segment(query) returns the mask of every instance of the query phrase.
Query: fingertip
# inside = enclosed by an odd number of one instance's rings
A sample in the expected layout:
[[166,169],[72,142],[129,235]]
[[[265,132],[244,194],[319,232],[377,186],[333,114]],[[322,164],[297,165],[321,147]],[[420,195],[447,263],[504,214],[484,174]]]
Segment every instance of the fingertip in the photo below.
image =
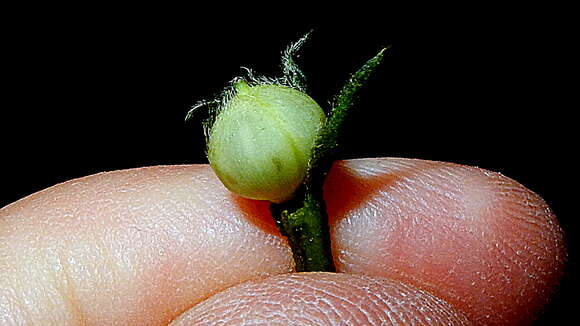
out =
[[238,202],[222,185],[208,166],[162,166],[109,172],[69,181],[32,195],[0,210],[0,252],[2,268],[0,277],[16,294],[8,304],[28,313],[29,323],[67,324],[80,318],[90,324],[156,325],[165,323],[190,306],[216,292],[243,281],[293,271],[292,254],[285,241],[275,234],[265,218],[264,204]]
[[449,304],[428,293],[398,282],[382,278],[334,273],[300,273],[280,275],[263,280],[246,282],[211,297],[190,310],[171,323],[171,326],[204,325],[361,325],[470,325],[466,318]]
[[517,325],[529,323],[548,301],[562,276],[566,253],[562,232],[553,213],[540,197],[516,182],[499,174],[475,168],[453,164],[407,159],[370,159],[339,162],[332,170],[325,189],[332,230],[333,246],[337,269],[342,272],[367,274],[401,280],[436,294],[464,311],[469,318],[477,324],[496,325],[510,324]]

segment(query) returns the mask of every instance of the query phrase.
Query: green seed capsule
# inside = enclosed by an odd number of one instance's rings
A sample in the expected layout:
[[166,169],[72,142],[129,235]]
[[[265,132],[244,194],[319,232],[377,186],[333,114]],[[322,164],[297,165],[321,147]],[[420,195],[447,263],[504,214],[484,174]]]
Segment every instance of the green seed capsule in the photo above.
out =
[[282,202],[291,198],[305,177],[317,132],[325,120],[324,112],[316,102],[306,94],[288,87],[276,85],[262,85],[250,86],[244,82],[238,82],[235,86],[236,93],[222,109],[211,128],[208,144],[208,157],[210,164],[224,185],[230,190],[244,197],[275,202]]

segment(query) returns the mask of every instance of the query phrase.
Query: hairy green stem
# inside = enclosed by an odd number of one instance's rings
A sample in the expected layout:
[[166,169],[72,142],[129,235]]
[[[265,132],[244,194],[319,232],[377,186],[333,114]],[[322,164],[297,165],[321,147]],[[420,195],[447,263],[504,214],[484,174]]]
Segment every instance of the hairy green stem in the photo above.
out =
[[317,194],[304,191],[301,195],[288,202],[280,204],[272,204],[271,209],[277,225],[283,235],[287,237],[291,246],[296,267],[296,271],[335,271],[331,253],[328,223],[328,219],[321,193]]
[[335,271],[331,250],[328,217],[324,203],[322,189],[325,178],[337,154],[339,147],[341,130],[350,110],[353,106],[358,92],[382,60],[386,48],[383,48],[378,54],[352,75],[335,99],[333,107],[325,124],[320,131],[314,147],[307,177],[297,195],[290,201],[280,204],[271,204],[271,210],[277,225],[283,235],[287,237],[292,249],[297,271]]

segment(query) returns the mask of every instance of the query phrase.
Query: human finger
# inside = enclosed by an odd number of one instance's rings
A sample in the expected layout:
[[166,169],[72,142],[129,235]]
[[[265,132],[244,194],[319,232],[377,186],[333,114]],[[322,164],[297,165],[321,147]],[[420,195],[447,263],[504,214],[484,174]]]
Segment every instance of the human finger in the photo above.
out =
[[319,326],[334,325],[470,325],[465,316],[451,305],[429,293],[399,282],[384,278],[340,273],[296,273],[279,275],[264,279],[247,282],[219,293],[197,305],[170,324],[172,326],[205,325],[315,325]]
[[518,183],[500,174],[455,164],[407,159],[363,159],[337,162],[328,177],[325,189],[332,233],[333,250],[337,268],[340,272],[357,273],[394,279],[430,292],[453,304],[478,325],[519,325],[529,323],[541,310],[562,277],[566,256],[566,250],[562,232],[556,218],[546,203],[539,196]]
[[[382,206],[378,205],[383,199],[393,195],[388,192],[393,191],[399,195],[400,200],[407,199],[410,206],[416,205],[412,200],[417,200],[428,204],[431,199],[438,197],[432,195],[437,193],[437,185],[441,186],[446,184],[440,182],[447,180],[443,178],[439,181],[436,176],[439,174],[443,173],[451,167],[457,168],[460,170],[471,170],[471,168],[463,167],[452,165],[440,163],[419,161],[413,161],[386,159],[377,159],[375,160],[367,160],[366,164],[359,164],[365,161],[343,162],[337,164],[329,176],[327,184],[327,194],[331,195],[327,198],[330,215],[332,220],[334,240],[335,253],[336,257],[338,257],[337,264],[341,270],[348,271],[348,268],[345,268],[346,264],[342,264],[345,262],[350,263],[350,267],[352,267],[351,272],[358,272],[357,268],[361,269],[360,266],[364,266],[362,273],[366,267],[366,273],[376,273],[380,274],[383,271],[391,271],[387,268],[383,270],[380,268],[386,266],[384,260],[378,259],[375,260],[374,263],[370,260],[368,255],[365,256],[364,252],[358,251],[360,254],[361,260],[358,262],[355,260],[348,261],[348,253],[347,249],[354,253],[357,253],[357,247],[364,249],[365,239],[370,240],[374,239],[379,240],[382,238],[376,237],[377,233],[382,231],[380,230],[387,230],[390,228],[372,223],[362,223],[366,221],[371,221],[375,218],[375,221],[380,221],[378,218],[382,216],[386,217],[388,222],[392,216],[392,212],[389,212],[388,207],[404,213],[405,209],[404,202],[400,202],[398,207],[396,204],[387,206],[383,204]],[[523,289],[529,293],[532,303],[538,302],[538,297],[541,299],[539,304],[531,305],[527,312],[535,312],[544,300],[542,295],[549,291],[553,287],[559,271],[561,270],[562,253],[563,247],[562,243],[558,239],[559,229],[553,218],[550,214],[543,215],[541,214],[542,210],[541,208],[549,212],[545,205],[545,204],[537,206],[539,207],[535,212],[542,221],[541,216],[544,216],[547,221],[552,221],[547,225],[553,224],[552,227],[555,231],[551,233],[547,231],[547,234],[544,245],[548,245],[545,248],[547,253],[554,253],[554,257],[552,257],[556,263],[552,266],[552,270],[548,269],[544,276],[534,283],[533,281],[527,284],[527,286]],[[216,189],[213,189],[211,185],[209,188],[201,186],[209,180],[210,180],[209,184],[213,184],[212,178],[215,180],[212,176],[208,176],[205,181],[202,180],[202,182],[197,184],[200,188],[202,192],[205,191],[205,194],[201,197],[207,196],[214,199],[215,207],[219,207],[225,203],[230,203],[228,204],[236,203],[232,206],[234,211],[242,211],[241,215],[243,215],[243,219],[253,221],[253,225],[261,225],[261,229],[266,230],[270,230],[266,233],[274,234],[276,233],[274,228],[271,224],[271,219],[268,215],[267,210],[267,206],[264,206],[263,203],[257,202],[253,202],[240,200],[235,197],[227,197],[230,195],[226,193],[228,192],[220,193],[223,189],[218,191],[216,195],[211,193]],[[425,283],[425,280],[429,281],[429,277],[436,279],[439,276],[427,267],[427,270],[423,271],[420,270],[416,271],[419,276],[423,275],[428,276],[424,279],[422,281],[419,277],[417,282],[417,279],[413,279],[413,274],[404,274],[394,272],[392,275],[394,277],[408,276],[408,281],[413,284],[413,282],[424,288],[433,289],[429,288],[429,282]],[[166,176],[164,177],[159,177],[155,176],[151,179],[157,179],[155,180],[150,180],[149,187],[157,183],[155,182],[160,182],[164,184],[169,181],[169,186],[165,188],[161,187],[165,193],[166,192],[170,194],[176,191],[179,193],[191,191],[191,189],[180,189],[180,185],[186,181],[178,181],[177,183],[173,183],[177,180],[166,180]],[[399,251],[399,260],[403,261],[407,257],[412,257],[416,253],[424,252],[428,248],[425,246],[421,246],[422,243],[419,241],[417,246],[412,246],[413,242],[407,243],[408,251]],[[478,318],[477,312],[478,314],[477,308],[473,311],[470,312],[470,310],[473,306],[474,299],[469,297],[465,299],[462,299],[455,303],[459,305],[460,308],[464,309],[468,314],[472,314],[471,318]],[[470,176],[469,173],[464,177],[468,177],[463,181],[460,173],[455,178],[451,178],[446,181],[451,181],[456,180],[457,185],[466,184],[467,189],[469,189],[470,182],[477,181],[477,178],[473,179],[473,177],[477,175],[477,172]],[[454,290],[453,286],[464,286],[463,280],[461,277],[454,279],[447,276],[449,281],[454,281],[446,284],[439,285],[441,290]],[[13,209],[9,215],[16,213],[19,213],[15,215],[17,216],[22,213],[27,211],[30,207],[34,207],[39,202],[38,197],[33,197],[35,204],[29,205],[14,205],[8,206],[13,208],[16,207],[16,212]],[[158,291],[163,292],[162,294],[167,294],[168,298],[172,295],[180,295],[180,289],[174,289],[174,291],[163,291],[162,287],[157,287],[157,291],[152,291],[147,292],[148,298],[156,298]],[[513,309],[508,307],[508,309],[500,310],[504,308],[501,304],[496,312],[505,317],[506,313],[511,313],[515,311],[521,310],[522,302],[520,301],[516,301]],[[161,198],[165,198],[162,196],[151,196],[146,204],[142,203],[141,207],[149,205],[155,207],[164,207],[164,204],[161,204],[157,201]],[[378,252],[387,253],[390,252],[383,247],[381,247],[381,241],[376,241],[377,246],[375,252],[373,248],[367,248],[369,253],[372,253],[371,258],[381,258],[375,255]],[[440,232],[435,232],[439,229],[434,228],[432,234],[427,232],[428,227],[427,229],[424,225],[422,228],[420,226],[416,232],[420,230],[425,233],[431,235],[435,239],[443,239]],[[505,299],[509,297],[513,291],[517,289],[512,286],[507,288],[505,292],[499,293],[504,295],[499,297],[500,303],[502,299],[505,305]],[[415,186],[423,184],[426,187],[432,187],[434,191],[430,193],[429,191],[425,191],[421,192],[416,189],[421,190],[421,186],[415,189],[411,185],[415,184]],[[347,236],[349,232],[353,232],[354,240],[359,240],[362,242],[359,244],[355,241],[348,241],[347,242],[348,238],[340,238],[345,235],[345,231]],[[399,187],[393,187],[394,184],[389,182],[389,180],[397,180],[397,177],[406,182],[399,183]],[[357,207],[360,208],[371,208],[365,210],[363,209],[358,212],[355,217],[352,216],[348,217],[348,212],[355,212]],[[484,306],[480,309],[485,310],[493,312],[498,307],[494,307],[492,301],[491,307]],[[510,199],[510,200],[518,202],[524,199],[524,203],[526,198],[527,197],[521,197],[516,196]],[[445,196],[441,196],[439,203],[445,203],[445,201],[453,199],[452,196],[447,196],[448,198],[444,198]],[[31,271],[34,271],[38,269],[43,269],[38,267],[44,267],[43,263],[36,265],[32,265]],[[65,220],[78,222],[74,217],[75,214],[69,214]],[[436,260],[435,258],[434,262],[439,264],[438,266],[445,268],[445,265],[440,263],[445,263],[445,260],[441,261]],[[76,204],[84,204],[88,207],[92,206],[85,201],[81,200]],[[415,212],[413,210],[407,209],[408,216],[412,217]],[[92,184],[93,190],[100,189],[101,185],[96,184]],[[135,251],[139,251],[139,249],[134,249],[131,245],[127,245],[126,249]],[[190,305],[200,300],[194,297],[193,299],[189,298],[188,300],[191,300]],[[119,293],[113,290],[114,291],[109,291],[108,295],[119,295]],[[426,180],[433,179],[432,184],[426,183],[421,178],[428,179]],[[537,200],[536,195],[529,197],[533,199],[536,198],[535,202],[540,204],[543,202]],[[32,221],[36,221],[38,217],[32,217],[28,216],[28,220]],[[151,233],[154,234],[158,231],[162,231],[165,232],[163,227],[155,229],[156,231]],[[447,247],[443,246],[442,249],[438,249],[443,253],[447,252]],[[167,278],[171,278],[174,274],[173,271],[169,271]],[[466,255],[469,255],[469,250],[458,251]],[[100,195],[95,195],[93,192],[93,195],[86,198],[99,198]],[[399,227],[398,231],[406,231],[405,227],[403,227],[399,224],[400,228]],[[385,237],[387,238],[383,238],[384,243],[388,243],[391,238]],[[178,306],[183,302],[177,299],[174,303]],[[445,208],[443,204],[443,206],[435,207],[435,213],[437,213],[437,209]],[[345,170],[344,168],[351,163],[350,170],[352,171]],[[542,264],[538,265],[546,271],[546,265]],[[474,169],[472,172],[478,171],[485,174],[489,172],[487,172]],[[34,234],[35,228],[28,228],[28,231],[32,231],[32,234]],[[411,168],[408,170],[405,169],[405,164],[410,165]],[[354,228],[350,231],[345,227],[349,225]],[[238,264],[241,264],[243,270],[244,261],[238,261]],[[365,261],[363,260],[367,260],[367,265],[359,264],[359,263]],[[82,226],[86,221],[78,223],[82,230]],[[437,248],[438,247],[434,246],[430,248],[436,252]],[[62,197],[67,197],[61,195],[56,197],[62,201]],[[42,217],[42,212],[37,210],[38,215]],[[342,221],[350,221],[345,224],[341,226]],[[55,315],[53,311],[49,311],[53,314],[48,314],[48,316],[53,316]],[[180,176],[176,176],[176,179],[183,178],[183,174]],[[413,229],[411,229],[408,234],[413,235]],[[550,248],[549,243],[556,244],[555,246],[551,247]],[[68,211],[66,209],[58,213],[65,213]],[[235,264],[229,266],[232,268],[237,268]],[[468,295],[472,295],[472,292],[467,291],[466,294]],[[514,232],[513,229],[509,229],[512,231],[508,231],[508,235],[512,233],[509,232]],[[485,296],[487,292],[483,291],[481,295]],[[121,193],[126,191],[121,186]],[[271,258],[276,258],[276,253],[275,251],[274,254]],[[17,229],[23,230],[21,224]],[[396,267],[397,260],[392,261],[396,264],[392,265]],[[119,219],[119,212],[117,212],[116,218]],[[514,188],[521,190],[521,186],[519,186]],[[442,216],[435,214],[434,216],[438,218]],[[456,271],[459,269],[455,268],[456,269],[451,268],[450,270]],[[169,315],[173,313],[166,313],[163,317]],[[140,170],[134,170],[133,173],[142,171]],[[444,170],[444,171],[438,171],[438,167]],[[47,196],[46,198],[55,198],[50,194],[52,196]],[[45,221],[40,225],[45,224],[50,224]],[[476,286],[475,290],[482,290],[482,288],[477,288]],[[118,172],[122,175],[128,171],[123,172]],[[550,261],[550,257],[547,257],[548,264]],[[60,200],[53,200],[58,204]],[[0,305],[0,306],[7,307],[7,304]],[[454,204],[451,200],[448,204]],[[54,221],[60,221],[57,217]],[[33,253],[30,257],[36,257]],[[397,165],[402,168],[398,169],[397,170]],[[109,188],[118,188],[118,184],[117,186]],[[153,239],[157,239],[157,237],[150,237]],[[43,305],[38,305],[37,307],[43,307]],[[157,312],[154,310],[150,310],[154,313]],[[10,231],[9,229],[8,234],[15,230]],[[522,234],[526,235],[528,233],[524,232]],[[84,268],[91,267],[85,265]],[[100,274],[97,271],[95,274],[96,275]],[[366,242],[366,244],[373,243],[371,242]],[[532,267],[531,272],[535,271]],[[462,300],[466,300],[466,303],[461,301]],[[187,182],[191,181],[186,177],[184,178],[189,180]],[[412,237],[406,240],[412,240]],[[26,264],[22,264],[21,266],[26,266]],[[459,265],[459,267],[464,267],[463,265]],[[468,281],[471,279],[467,278],[465,279]],[[441,293],[444,295],[447,293],[443,292]],[[77,191],[69,192],[70,193],[74,193]],[[546,226],[543,227],[550,229],[550,228]],[[363,237],[360,236],[362,231]],[[246,249],[250,250],[251,246]],[[543,258],[543,256],[541,255],[538,257]],[[430,173],[434,173],[431,177]],[[127,205],[127,207],[131,207],[131,205]],[[429,221],[429,219],[425,219],[425,221]],[[469,240],[465,243],[469,244]],[[152,244],[153,248],[156,244]],[[494,258],[493,254],[490,258]],[[143,315],[147,315],[146,311]],[[443,240],[442,244],[446,243]],[[477,256],[477,251],[474,255]],[[13,274],[18,276],[18,273]],[[190,278],[189,282],[193,281]],[[479,301],[475,300],[476,304]],[[382,195],[384,198],[380,199]],[[477,203],[479,201],[472,201]],[[53,213],[53,215],[59,215],[54,213]],[[242,252],[244,249],[240,248]],[[450,273],[454,276],[456,274]],[[177,197],[183,196],[182,194]],[[422,170],[425,173],[421,173]],[[57,191],[56,194],[60,194]],[[450,192],[451,195],[454,192]],[[223,199],[225,195],[226,199]],[[532,200],[531,203],[535,203]],[[175,201],[173,204],[175,207]],[[370,206],[364,206],[368,204]],[[531,212],[534,212],[533,208]],[[38,242],[42,244],[42,241]],[[393,258],[391,257],[387,255],[387,257]],[[434,257],[438,257],[435,254]],[[448,264],[449,266],[454,264]],[[484,276],[488,275],[484,273]],[[479,284],[485,284],[484,282]],[[484,287],[483,290],[487,290]],[[72,302],[76,302],[73,299]],[[140,312],[144,312],[141,309]],[[410,164],[415,163],[416,165]],[[345,190],[347,192],[345,195]],[[105,203],[100,203],[103,205]],[[540,231],[542,228],[540,226]],[[164,237],[159,237],[162,239]],[[467,239],[472,239],[468,237]],[[40,252],[45,252],[41,250]],[[473,271],[476,273],[478,271]],[[516,274],[516,276],[521,274]],[[494,294],[492,290],[492,295]],[[48,311],[43,311],[46,313]],[[39,201],[42,203],[42,200]],[[542,245],[542,242],[539,243]],[[39,314],[42,315],[42,312]],[[450,174],[451,176],[454,174]],[[379,177],[381,176],[385,178]],[[123,184],[121,181],[121,185]],[[43,197],[39,195],[41,198]],[[396,198],[396,196],[392,198]],[[377,257],[373,257],[373,255]],[[370,261],[372,263],[368,263]],[[468,265],[468,267],[472,265]],[[542,282],[544,282],[542,286]],[[532,290],[530,293],[530,289]],[[348,173],[341,173],[346,172]],[[219,184],[216,185],[220,186]],[[172,198],[171,196],[168,197]],[[156,299],[149,299],[154,300]],[[525,257],[525,251],[524,254]]]
[[294,271],[291,251],[275,229],[266,203],[241,199],[230,194],[221,184],[207,165],[155,167],[109,172],[69,181],[29,196],[0,210],[0,324],[85,325],[163,325],[197,302],[220,290],[246,280]]

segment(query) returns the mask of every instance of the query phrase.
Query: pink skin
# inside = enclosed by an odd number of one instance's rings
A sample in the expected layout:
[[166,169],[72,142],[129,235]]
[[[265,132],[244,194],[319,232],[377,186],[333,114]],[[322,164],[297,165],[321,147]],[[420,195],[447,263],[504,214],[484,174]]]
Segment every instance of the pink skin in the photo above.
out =
[[[516,182],[499,174],[475,168],[445,163],[399,159],[395,160],[360,160],[340,163],[330,174],[326,187],[336,263],[340,272],[371,275],[395,279],[428,291],[448,301],[464,312],[477,325],[517,325],[529,323],[546,302],[561,277],[566,255],[562,232],[555,217],[542,199]],[[355,202],[348,198],[361,198]]]
[[0,288],[8,289],[8,296],[0,297],[0,316],[10,316],[23,324],[62,325],[164,325],[180,313],[210,295],[234,284],[251,279],[291,272],[293,268],[291,251],[280,237],[264,231],[250,221],[207,166],[170,166],[127,170],[100,174],[64,183],[32,195],[2,209],[0,216],[0,258]]
[[[353,312],[367,304],[385,308],[364,311],[370,320],[381,320],[390,309],[407,318],[417,317],[417,324],[432,325],[446,317],[456,325],[466,324],[466,317],[475,324],[526,324],[545,303],[561,277],[566,253],[561,231],[555,218],[541,198],[508,178],[479,169],[445,163],[398,159],[370,159],[339,162],[332,169],[325,187],[336,262],[339,272],[370,276],[319,274],[286,274],[293,271],[292,256],[286,242],[277,231],[269,214],[267,203],[242,199],[226,191],[208,166],[165,166],[110,172],[69,181],[29,196],[0,210],[0,324],[87,325],[165,325],[193,306],[179,321],[184,325],[217,302],[226,306],[221,317],[235,321],[235,309],[226,307],[232,298],[248,298],[246,305],[283,316],[292,316],[291,305],[300,303],[279,297],[280,305],[264,306],[264,300],[276,293],[302,296],[316,292],[317,297],[328,302],[325,308],[309,306],[304,317]],[[203,300],[229,287],[251,280],[200,304]],[[283,284],[300,283],[299,289],[285,289]],[[257,288],[265,289],[262,296],[252,296]],[[353,291],[360,293],[356,300],[349,295]]]
[[263,280],[246,282],[215,295],[191,309],[173,322],[171,326],[199,325],[203,326],[231,324],[236,325],[240,323],[277,326],[296,325],[470,325],[469,321],[449,304],[426,292],[389,279],[339,273],[296,273],[276,276]]

